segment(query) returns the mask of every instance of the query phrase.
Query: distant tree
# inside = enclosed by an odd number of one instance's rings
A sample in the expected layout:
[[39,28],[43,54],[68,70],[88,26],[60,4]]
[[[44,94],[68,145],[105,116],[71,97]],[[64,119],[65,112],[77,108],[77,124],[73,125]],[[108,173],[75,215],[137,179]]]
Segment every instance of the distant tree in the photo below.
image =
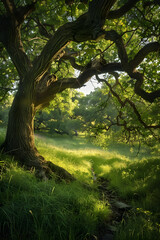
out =
[[75,107],[74,114],[75,112],[75,117],[79,117],[83,123],[85,132],[86,131],[92,133],[95,135],[102,130],[108,130],[108,126],[109,127],[106,121],[110,119],[112,122],[116,116],[117,116],[118,112],[112,98],[110,94],[109,96],[106,90],[106,89],[102,87],[103,88],[98,88],[93,92],[92,92],[86,96],[80,97],[78,102],[80,103]]
[[80,94],[75,90],[67,89],[61,93],[57,95],[51,103],[49,107],[45,108],[44,110],[38,111],[35,117],[35,129],[37,130],[46,131],[52,134],[56,133],[61,135],[65,134],[70,135],[77,135],[77,131],[81,129],[83,122],[76,118],[76,117],[74,112],[79,102],[77,100]]
[[[41,1],[35,0],[2,0],[0,3],[0,29],[1,69],[0,90],[2,94],[1,101],[6,97],[7,91],[17,90],[9,115],[6,138],[2,146],[4,152],[10,153],[19,159],[20,163],[24,165],[28,168],[35,167],[40,174],[45,176],[51,173],[51,167],[55,170],[56,166],[49,164],[38,152],[35,146],[34,139],[34,116],[37,111],[46,107],[55,96],[67,88],[79,88],[85,84],[92,76],[96,76],[99,82],[104,82],[121,106],[121,110],[126,106],[133,109],[139,121],[143,124],[144,128],[152,130],[159,128],[158,120],[151,124],[142,119],[134,103],[125,96],[125,88],[129,85],[136,95],[151,103],[157,103],[160,95],[158,71],[159,63],[159,53],[160,45],[159,38],[160,32],[159,17],[160,3],[156,0],[99,0],[85,1],[45,0]],[[121,111],[116,123],[121,124],[122,116],[122,111]],[[108,76],[113,76],[116,82],[114,83],[107,80]],[[116,92],[115,85],[119,85],[122,90]],[[79,75],[74,75],[74,69],[80,71]],[[101,74],[109,74],[102,78]],[[121,91],[122,95],[117,94]],[[118,77],[122,74],[121,78]]]
[[[143,143],[151,146],[157,142],[156,140],[159,140],[159,119],[156,117],[159,116],[159,104],[155,102],[151,104],[136,96],[134,92],[129,85],[123,88],[123,83],[125,76],[123,76],[123,80],[120,81],[122,84],[114,85],[114,79],[107,77],[107,84],[113,84],[114,87],[111,93],[111,89],[104,83],[101,88],[98,88],[93,92],[86,96],[81,97],[78,101],[79,103],[74,111],[76,117],[82,120],[81,129],[89,136],[100,145],[107,145],[111,142],[116,141],[120,141],[133,144],[138,143],[141,145]],[[123,100],[124,104],[120,104]]]

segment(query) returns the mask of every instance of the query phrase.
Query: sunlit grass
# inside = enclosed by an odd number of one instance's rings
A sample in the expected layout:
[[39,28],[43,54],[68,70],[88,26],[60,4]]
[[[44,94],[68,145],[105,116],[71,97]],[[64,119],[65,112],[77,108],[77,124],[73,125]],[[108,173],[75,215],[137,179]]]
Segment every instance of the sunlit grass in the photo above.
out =
[[[26,171],[18,166],[10,157],[0,155],[3,161],[8,162],[6,171],[1,175],[0,182],[1,193],[0,196],[0,202],[2,206],[0,209],[0,228],[9,233],[7,240],[11,239],[20,239],[20,235],[23,239],[54,239],[59,240],[64,239],[75,240],[84,239],[97,233],[99,223],[108,222],[111,216],[111,211],[108,201],[102,201],[96,191],[97,187],[97,183],[93,180],[93,170],[97,178],[102,177],[110,181],[110,188],[115,191],[121,200],[131,205],[133,208],[123,220],[115,237],[116,240],[141,240],[160,239],[160,173],[160,158],[150,155],[141,159],[130,157],[128,153],[128,148],[121,144],[118,152],[116,149],[105,151],[91,144],[83,137],[53,137],[37,134],[35,139],[37,148],[47,161],[51,161],[56,164],[64,168],[76,177],[77,181],[69,184],[62,183],[58,185],[53,179],[46,182],[41,182],[37,181],[32,172]],[[0,128],[0,143],[4,138],[5,130]],[[90,185],[90,190],[83,187],[83,183]]]
[[112,186],[118,193],[121,197],[123,199],[133,206],[133,212],[131,216],[129,215],[125,222],[124,220],[120,227],[116,237],[117,240],[122,239],[126,240],[131,239],[141,240],[142,239],[146,240],[155,239],[155,240],[160,239],[160,177],[160,158],[150,158],[139,161],[128,162],[127,166],[121,169],[112,169],[109,174],[108,177]]
[[158,240],[160,239],[160,225],[154,221],[153,222],[153,217],[146,214],[142,212],[137,211],[134,213],[132,213],[132,216],[130,216],[124,220],[124,218],[118,231],[115,237],[115,240]]
[[[111,211],[108,202],[99,199],[99,194],[93,190],[85,188],[81,183],[84,179],[91,181],[91,176],[88,177],[89,171],[91,164],[90,162],[78,154],[77,158],[75,159],[77,153],[72,150],[66,149],[52,145],[52,139],[48,139],[50,143],[42,142],[41,138],[36,140],[39,150],[46,158],[46,160],[50,160],[72,171],[77,176],[82,172],[81,182],[76,181],[69,184],[64,183],[58,184],[53,180],[42,182],[38,181],[34,176],[33,171],[27,171],[17,165],[16,162],[7,156],[0,155],[1,159],[4,159],[6,163],[5,170],[1,175],[0,182],[0,208],[0,225],[1,237],[8,240],[27,239],[42,240],[47,239],[64,240],[68,239],[73,240],[81,239],[81,240],[89,238],[93,235],[97,234],[98,226],[101,221],[106,222],[110,219]],[[80,157],[82,157],[82,162],[78,162]]]
[[[137,198],[139,202],[140,199],[144,201],[144,207],[150,206],[147,204],[148,199],[152,199],[152,204],[154,200],[154,196],[158,191],[159,193],[160,180],[160,176],[159,172],[160,168],[160,159],[158,158],[148,158],[150,159],[145,159],[140,161],[128,162],[127,166],[121,169],[122,170],[117,169],[113,169],[109,174],[109,178],[113,187],[114,187],[118,190],[122,197],[131,199],[131,194],[133,199],[135,202]],[[152,208],[153,210],[154,206],[154,204],[153,203]],[[156,207],[158,205],[156,204],[155,204]],[[160,197],[159,195],[159,199],[160,201]],[[160,211],[160,206],[159,209]]]
[[[118,233],[117,234],[116,239],[139,239],[149,240],[154,233],[153,239],[158,239],[160,235],[159,221],[158,221],[160,214],[160,188],[159,190],[160,182],[159,170],[160,168],[160,159],[154,157],[147,159],[145,158],[140,160],[127,157],[126,158],[123,151],[123,155],[119,154],[115,151],[106,151],[94,147],[89,144],[89,146],[84,142],[85,147],[82,151],[76,144],[80,140],[76,139],[72,139],[75,145],[70,147],[70,140],[68,140],[67,150],[64,146],[63,139],[62,140],[62,144],[57,145],[51,150],[45,154],[43,147],[39,144],[39,148],[44,156],[54,162],[57,158],[57,162],[56,162],[76,176],[78,180],[84,181],[90,184],[94,184],[92,179],[91,168],[93,168],[97,177],[103,177],[109,179],[111,184],[110,188],[112,188],[118,192],[119,196],[134,207],[134,213],[132,213],[127,221],[123,221]],[[144,214],[147,210],[152,214],[148,219],[148,215]],[[144,211],[138,212],[139,207]],[[65,144],[67,139],[65,139]]]
[[[113,169],[120,169],[125,166],[127,166],[125,162],[130,161],[126,158],[121,156],[120,154],[108,152],[98,148],[90,143],[88,143],[86,139],[65,137],[63,140],[63,138],[49,139],[46,143],[46,138],[42,143],[42,137],[37,136],[36,140],[36,144],[40,152],[47,160],[52,162],[64,168],[72,174],[79,180],[87,182],[89,184],[93,184],[92,175],[92,167],[97,175],[98,176],[106,176],[107,173]],[[79,147],[79,143],[83,144],[84,148]],[[68,144],[66,149],[64,148],[64,144]],[[58,143],[55,144],[56,139],[58,139]]]
[[86,235],[96,234],[99,221],[108,221],[111,215],[111,211],[107,202],[100,200],[98,194],[90,189],[90,190],[85,189],[78,181],[68,184],[63,183],[58,184],[53,180],[42,182],[37,181],[33,174],[24,170],[25,169],[19,167],[8,158],[8,167],[2,175],[0,189],[4,193],[0,195],[0,201],[1,205],[0,212],[0,228],[3,237],[7,237],[7,239],[32,239],[65,239],[85,239]]

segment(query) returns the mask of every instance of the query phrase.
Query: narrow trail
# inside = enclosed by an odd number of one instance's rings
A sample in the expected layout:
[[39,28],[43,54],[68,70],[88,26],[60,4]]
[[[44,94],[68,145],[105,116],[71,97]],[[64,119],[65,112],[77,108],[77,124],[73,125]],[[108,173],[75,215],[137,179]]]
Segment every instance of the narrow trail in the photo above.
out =
[[101,177],[102,178],[97,178],[97,177],[93,169],[93,167],[91,171],[92,171],[93,181],[95,181],[97,183],[98,187],[98,191],[101,199],[109,203],[112,213],[111,218],[109,222],[105,222],[100,225],[99,228],[98,232],[99,232],[98,236],[92,239],[99,240],[113,240],[118,227],[118,226],[124,217],[125,218],[126,213],[132,208],[131,206],[123,202],[115,191],[110,189],[110,184],[109,180],[106,179]]
[[112,210],[112,216],[108,224],[104,223],[104,226],[101,226],[99,230],[100,235],[99,236],[98,240],[113,240],[114,238],[114,234],[116,233],[118,225],[119,225],[123,218],[125,218],[126,213],[132,208],[131,206],[123,202],[117,194],[112,190],[110,190],[109,186],[110,184],[108,180],[102,178],[98,179],[99,186],[98,189],[100,193],[100,197],[109,202],[111,210]]

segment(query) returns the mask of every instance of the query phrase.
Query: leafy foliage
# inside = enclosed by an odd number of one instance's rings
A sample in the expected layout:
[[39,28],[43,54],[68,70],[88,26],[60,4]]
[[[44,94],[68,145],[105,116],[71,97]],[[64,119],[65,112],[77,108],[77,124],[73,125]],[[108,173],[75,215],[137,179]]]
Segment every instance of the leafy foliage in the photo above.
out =
[[[83,73],[85,69],[91,68],[95,62],[100,63],[101,67],[111,63],[120,63],[123,69],[103,72],[103,76],[99,69],[95,75],[99,75],[98,81],[104,81],[102,90],[97,91],[84,98],[77,97],[79,103],[73,100],[73,96],[68,92],[67,98],[67,92],[57,96],[48,109],[38,113],[36,117],[36,124],[35,128],[44,127],[48,129],[52,132],[56,131],[69,133],[73,130],[86,129],[94,134],[104,134],[107,129],[111,127],[114,133],[117,131],[116,125],[120,126],[127,140],[136,138],[136,140],[146,140],[148,144],[151,144],[153,138],[159,141],[159,98],[155,98],[154,101],[148,102],[143,99],[143,94],[135,94],[136,84],[139,80],[131,76],[125,61],[129,61],[128,62],[128,67],[138,60],[138,64],[133,72],[139,71],[143,76],[143,82],[140,91],[144,91],[148,94],[159,90],[159,50],[148,51],[146,55],[144,49],[151,43],[155,43],[159,44],[159,35],[160,31],[159,20],[159,5],[156,1],[152,2],[145,1],[136,1],[130,9],[120,16],[112,15],[115,11],[123,12],[124,8],[129,6],[127,1],[118,0],[114,5],[111,12],[111,16],[107,17],[103,28],[109,36],[103,37],[99,41],[91,40],[82,41],[82,42],[71,41],[68,45],[58,56],[55,61],[51,62],[47,73],[55,77],[55,80],[62,80],[59,87],[60,89],[64,79],[73,78],[78,82],[77,76]],[[24,21],[21,28],[21,39],[27,56],[33,64],[40,55],[44,47],[60,27],[67,23],[72,23],[88,11],[90,1],[68,0],[52,1],[48,0],[44,0],[36,3],[34,11]],[[0,71],[1,75],[0,85],[0,89],[2,97],[1,101],[4,101],[8,94],[12,94],[12,89],[17,89],[19,77],[9,55],[1,43]],[[15,5],[18,9],[34,2],[29,0],[27,1],[15,1]],[[5,8],[2,2],[0,4],[2,16],[5,12]],[[117,41],[114,37],[115,32],[116,33],[122,46],[117,45]],[[124,62],[123,58],[126,53],[127,57]]]

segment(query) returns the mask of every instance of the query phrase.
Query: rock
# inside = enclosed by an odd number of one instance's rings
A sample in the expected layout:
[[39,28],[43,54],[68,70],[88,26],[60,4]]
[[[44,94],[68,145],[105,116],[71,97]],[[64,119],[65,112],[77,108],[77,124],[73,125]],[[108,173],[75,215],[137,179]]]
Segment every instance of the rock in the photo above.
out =
[[130,209],[131,207],[132,206],[128,205],[125,203],[119,201],[115,201],[114,203],[113,201],[113,206],[119,209]]

